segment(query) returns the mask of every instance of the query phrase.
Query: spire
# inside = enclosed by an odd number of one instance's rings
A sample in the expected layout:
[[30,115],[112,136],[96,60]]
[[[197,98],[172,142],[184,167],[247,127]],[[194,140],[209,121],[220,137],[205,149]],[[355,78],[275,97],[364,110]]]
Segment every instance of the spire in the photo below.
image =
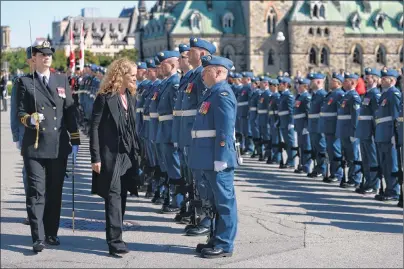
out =
[[138,3],[138,9],[139,13],[146,12],[146,5],[144,0],[139,0]]

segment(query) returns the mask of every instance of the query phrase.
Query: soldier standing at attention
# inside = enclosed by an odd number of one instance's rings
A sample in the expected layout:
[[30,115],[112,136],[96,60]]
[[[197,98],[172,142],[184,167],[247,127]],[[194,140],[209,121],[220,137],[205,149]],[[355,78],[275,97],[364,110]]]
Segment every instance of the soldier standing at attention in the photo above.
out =
[[278,89],[279,81],[276,79],[269,79],[269,86],[271,91],[271,95],[269,100],[268,111],[270,126],[271,141],[272,153],[272,159],[268,158],[270,157],[268,155],[267,164],[279,164],[281,159],[281,135],[277,125],[279,121],[278,111],[278,107],[280,96]]
[[[258,109],[257,116],[257,122],[260,138],[258,142],[255,146],[260,154],[259,161],[264,161],[266,157],[268,159],[272,159],[271,137],[270,128],[269,113],[268,115],[269,108],[269,104],[271,97],[272,93],[269,89],[269,84],[270,78],[263,76],[261,82],[261,93],[258,97],[257,108]],[[264,154],[262,152],[262,146],[263,144],[265,149]]]
[[256,78],[253,78],[253,92],[249,101],[249,123],[251,127],[252,136],[255,148],[255,152],[251,156],[251,158],[255,158],[257,154],[258,155],[261,161],[264,157],[262,148],[263,142],[261,138],[258,122],[258,117],[257,112],[258,102],[260,99],[260,97],[263,92],[261,88],[259,85],[260,81],[258,77],[254,77]]
[[242,72],[242,82],[243,86],[238,95],[237,100],[237,116],[239,119],[241,139],[242,143],[241,144],[242,155],[247,154],[251,155],[254,151],[254,147],[253,142],[251,138],[251,131],[248,119],[249,107],[249,100],[251,96],[252,92],[251,85],[251,81],[254,76],[252,72]]
[[234,186],[234,169],[237,164],[234,135],[237,104],[234,94],[227,82],[228,73],[234,65],[231,60],[221,57],[208,55],[202,57],[203,71],[203,81],[207,88],[202,98],[200,107],[196,116],[192,132],[192,140],[190,162],[190,167],[198,172],[194,174],[206,187],[208,200],[211,206],[205,204],[204,208],[216,216],[215,230],[207,244],[198,244],[196,251],[201,252],[201,256],[207,258],[215,258],[232,256],[237,228],[237,207]]
[[45,246],[43,241],[51,245],[59,245],[60,241],[57,236],[60,218],[62,191],[68,157],[72,150],[73,144],[73,155],[77,154],[80,142],[74,110],[74,104],[67,77],[50,72],[54,50],[47,40],[42,43],[32,47],[32,59],[35,66],[35,71],[33,75],[22,77],[17,81],[18,105],[18,115],[25,129],[21,150],[27,175],[27,183],[28,183],[26,204],[31,228],[34,252],[41,252]]

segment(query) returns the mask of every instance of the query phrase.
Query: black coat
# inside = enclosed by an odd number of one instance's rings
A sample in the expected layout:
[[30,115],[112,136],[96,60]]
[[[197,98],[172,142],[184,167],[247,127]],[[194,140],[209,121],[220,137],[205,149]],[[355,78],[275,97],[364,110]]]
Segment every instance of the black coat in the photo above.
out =
[[[66,76],[51,73],[49,79],[48,87],[45,86],[35,71],[33,75],[22,76],[16,80],[16,90],[18,94],[17,106],[17,111],[20,122],[26,126],[22,144],[22,155],[31,158],[49,158],[54,159],[60,157],[67,157],[71,152],[71,145],[79,145],[80,142],[78,129],[74,111],[75,109],[69,84]],[[37,150],[34,148],[37,132],[34,125],[30,123],[30,115],[37,111],[44,115],[45,119],[39,124],[39,141]]]
[[[98,94],[93,105],[92,119],[90,133],[90,144],[91,162],[94,163],[101,162],[101,170],[99,175],[93,171],[92,176],[92,193],[97,194],[103,198],[107,198],[110,188],[113,174],[116,162],[120,140],[118,133],[119,116],[118,101],[119,96],[116,94]],[[134,157],[138,162],[140,149],[138,139],[135,134],[134,148],[136,152]],[[137,188],[138,176],[137,169],[130,169],[136,172],[133,175],[133,184],[129,184],[133,188]],[[132,116],[135,117],[135,111],[134,106],[135,102],[134,97],[129,108]],[[129,192],[134,192],[136,191],[129,187]],[[134,125],[130,127],[136,130]]]

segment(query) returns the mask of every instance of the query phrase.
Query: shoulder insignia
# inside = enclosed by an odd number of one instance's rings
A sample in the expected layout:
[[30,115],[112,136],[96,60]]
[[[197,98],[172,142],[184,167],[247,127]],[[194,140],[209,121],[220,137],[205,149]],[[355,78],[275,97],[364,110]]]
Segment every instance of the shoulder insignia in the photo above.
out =
[[228,92],[221,92],[220,95],[224,96],[228,96]]
[[400,96],[401,96],[401,93],[399,92],[394,92],[395,95]]

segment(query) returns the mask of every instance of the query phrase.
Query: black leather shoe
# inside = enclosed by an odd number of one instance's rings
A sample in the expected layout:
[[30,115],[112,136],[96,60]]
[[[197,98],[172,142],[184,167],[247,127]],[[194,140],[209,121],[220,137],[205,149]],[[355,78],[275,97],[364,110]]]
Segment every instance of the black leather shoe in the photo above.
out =
[[339,181],[338,178],[334,177],[324,177],[323,180],[323,182],[328,183],[334,183]]
[[22,223],[25,225],[30,225],[30,222],[28,217],[24,219]]
[[208,248],[212,248],[214,247],[212,243],[208,242],[210,243],[204,244],[199,244],[197,245],[195,250],[197,253],[201,253],[203,249]]
[[153,203],[153,204],[158,205],[160,205],[164,203],[164,199],[162,198],[157,198]]
[[197,227],[186,230],[186,235],[189,236],[204,236],[209,234],[210,233],[210,229],[202,226],[197,226]]
[[347,181],[349,182],[345,182],[340,185],[341,188],[355,188],[359,187],[360,184],[356,184],[355,182],[351,182]]
[[120,257],[117,255],[123,255],[129,253],[129,251],[127,247],[126,247],[126,243],[124,244],[125,246],[123,247],[119,247],[119,248],[111,246],[109,246],[109,254],[115,257]]
[[381,195],[379,194],[375,196],[375,199],[379,201],[397,201],[398,199],[398,197],[387,195]]
[[45,245],[42,240],[37,240],[33,245],[33,251],[36,253],[41,252],[45,247]]
[[315,171],[312,172],[307,174],[307,177],[311,178],[315,178],[320,176],[322,175]]
[[169,214],[178,213],[180,212],[180,208],[176,207],[178,208],[176,208],[169,206],[163,206],[161,210],[161,213],[164,214]]
[[303,168],[302,167],[298,167],[298,168],[294,170],[294,173],[300,174],[304,173]]
[[258,161],[262,162],[265,161],[265,158],[261,155],[258,160]]
[[145,198],[149,198],[153,197],[153,192],[146,192],[145,194]]
[[252,158],[256,158],[257,156],[258,155],[254,153],[249,157]]
[[58,237],[56,236],[46,236],[45,242],[49,245],[56,245],[54,246],[60,245],[60,241]]
[[358,188],[354,191],[360,194],[376,194],[377,192],[378,191],[372,188]]
[[232,255],[232,253],[226,252],[224,252],[224,250],[220,248],[204,248],[206,249],[202,249],[201,253],[201,257],[206,258],[212,258],[210,259],[216,258],[227,257],[231,257]]
[[399,200],[398,204],[396,205],[399,207],[403,208],[403,200]]

